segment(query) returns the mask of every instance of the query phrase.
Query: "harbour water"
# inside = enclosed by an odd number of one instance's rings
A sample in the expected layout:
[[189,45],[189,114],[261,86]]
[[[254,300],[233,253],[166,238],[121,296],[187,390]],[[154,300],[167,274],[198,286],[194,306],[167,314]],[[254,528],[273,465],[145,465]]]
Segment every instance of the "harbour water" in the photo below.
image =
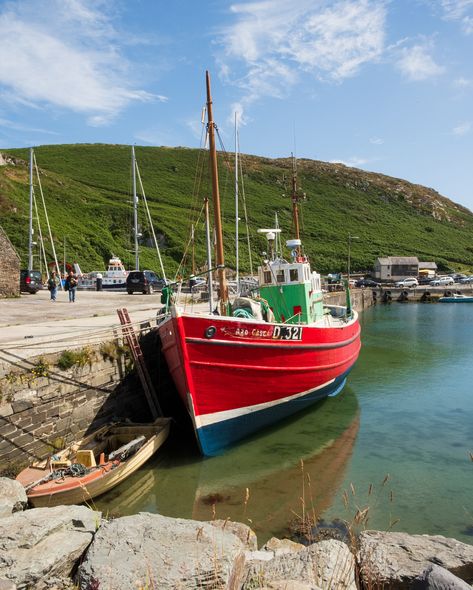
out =
[[400,530],[415,533],[440,534],[473,543],[473,464],[469,456],[473,448],[473,305],[447,304],[393,304],[376,306],[362,313],[363,348],[358,362],[343,393],[235,447],[220,457],[202,459],[197,452],[192,434],[177,430],[157,457],[119,487],[96,501],[96,506],[107,514],[123,515],[146,511],[177,517],[201,519],[226,518],[248,523],[256,532],[260,543],[271,536],[287,537],[304,513],[314,511],[325,520],[340,518],[351,521],[357,509],[369,508],[368,528]]

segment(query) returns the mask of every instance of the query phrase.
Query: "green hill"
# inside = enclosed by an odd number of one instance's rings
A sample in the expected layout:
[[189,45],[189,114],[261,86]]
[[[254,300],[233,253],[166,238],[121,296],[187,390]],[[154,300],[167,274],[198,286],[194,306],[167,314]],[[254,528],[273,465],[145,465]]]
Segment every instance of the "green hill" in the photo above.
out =
[[[360,238],[352,243],[352,270],[369,270],[377,256],[400,255],[416,255],[422,260],[435,260],[444,270],[473,268],[473,214],[431,189],[386,176],[319,161],[298,160],[299,184],[308,197],[302,208],[303,242],[315,268],[322,272],[346,270],[348,235],[356,235]],[[79,263],[83,271],[103,268],[112,252],[121,257],[128,269],[135,265],[132,251],[131,152],[129,145],[44,145],[34,150],[55,244],[61,260],[65,240],[67,261]],[[196,223],[196,259],[199,266],[205,261],[205,235],[201,210],[203,198],[210,193],[206,152],[186,148],[136,147],[136,156],[155,228],[160,237],[165,266],[171,276],[177,269],[187,245],[192,223]],[[265,247],[264,238],[256,233],[257,228],[274,226],[274,212],[278,212],[283,239],[291,238],[291,200],[285,195],[285,178],[290,181],[291,163],[289,159],[272,160],[253,156],[242,156],[245,190],[254,263],[258,262]],[[0,168],[0,222],[26,264],[28,237],[28,149],[2,150],[4,163]],[[233,157],[220,154],[220,182],[225,233],[227,240],[226,262],[230,267],[235,265]],[[149,239],[149,229],[141,212],[142,235],[141,266],[159,271],[157,258]],[[243,211],[240,204],[240,235],[241,267],[248,272],[249,267]],[[190,273],[189,251],[181,274]],[[40,191],[35,180],[35,193],[40,204]],[[47,253],[51,255],[50,245],[46,242]]]

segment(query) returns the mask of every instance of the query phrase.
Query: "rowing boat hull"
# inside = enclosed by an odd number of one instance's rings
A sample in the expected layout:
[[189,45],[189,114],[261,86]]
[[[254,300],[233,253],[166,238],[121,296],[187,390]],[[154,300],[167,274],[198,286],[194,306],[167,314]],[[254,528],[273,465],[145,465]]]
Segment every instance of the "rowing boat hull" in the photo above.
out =
[[[86,503],[98,496],[107,492],[122,482],[152,457],[165,441],[169,433],[170,419],[159,419],[154,425],[127,426],[121,427],[122,432],[127,430],[132,438],[142,434],[148,437],[145,443],[131,458],[121,461],[110,461],[81,477],[75,477],[67,476],[61,479],[54,479],[31,488],[27,493],[29,502],[35,507],[46,507]],[[42,471],[45,476],[48,470],[31,467],[21,472],[17,478],[23,485],[27,486],[31,478],[40,479]]]
[[347,376],[358,356],[360,348],[360,329],[356,314],[353,319],[337,327],[318,325],[291,326],[220,316],[203,316],[181,313],[175,307],[172,314],[158,328],[166,361],[178,391],[191,416],[201,450],[204,455],[216,455],[237,441],[330,395],[335,395],[343,388]]

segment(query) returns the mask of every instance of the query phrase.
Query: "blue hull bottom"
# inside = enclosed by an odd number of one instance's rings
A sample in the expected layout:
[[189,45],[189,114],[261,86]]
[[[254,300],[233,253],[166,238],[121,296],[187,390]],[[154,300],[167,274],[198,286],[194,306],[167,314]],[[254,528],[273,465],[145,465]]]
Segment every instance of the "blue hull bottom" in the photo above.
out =
[[341,392],[345,384],[349,370],[327,386],[308,393],[302,397],[284,403],[276,404],[271,407],[249,413],[239,417],[219,422],[196,429],[196,433],[202,454],[209,456],[214,456],[220,454],[228,447],[236,442],[305,408],[329,396],[334,396]]

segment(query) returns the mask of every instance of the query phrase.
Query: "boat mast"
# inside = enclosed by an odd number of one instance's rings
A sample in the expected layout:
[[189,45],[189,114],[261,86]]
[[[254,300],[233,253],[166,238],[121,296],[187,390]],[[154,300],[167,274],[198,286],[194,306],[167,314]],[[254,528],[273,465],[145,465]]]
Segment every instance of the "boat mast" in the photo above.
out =
[[210,76],[208,71],[206,71],[207,107],[208,122],[207,128],[209,139],[210,162],[212,177],[212,196],[214,212],[214,223],[217,243],[216,246],[216,258],[219,287],[220,305],[220,311],[222,315],[226,315],[228,298],[228,288],[226,280],[223,244],[223,239],[220,204],[218,178],[217,157],[215,141],[215,124],[213,120],[212,105],[210,83]]
[[33,270],[33,148],[30,148],[29,175],[29,228],[28,251],[28,270]]
[[208,269],[208,279],[209,301],[209,310],[211,314],[213,311],[213,279],[211,270],[212,264],[211,262],[212,258],[212,253],[210,231],[209,204],[209,200],[206,196],[204,201],[205,205],[206,234],[207,259]]
[[[300,241],[299,207],[298,206],[300,201],[304,198],[304,194],[298,193],[297,180],[297,172],[295,156],[291,153],[292,161],[292,190],[291,194],[292,206],[293,221],[295,233],[295,239]],[[301,257],[301,247],[299,244],[296,248],[297,253],[297,257]]]
[[237,114],[235,111],[235,245],[236,267],[236,276],[237,294],[240,291],[239,286],[239,220],[238,197],[238,189],[239,191],[238,182],[239,171],[238,168],[238,131]]
[[135,269],[139,271],[139,257],[138,234],[138,200],[136,188],[136,162],[134,146],[132,146],[132,168],[133,190],[133,200],[134,222],[134,240],[135,262]]

